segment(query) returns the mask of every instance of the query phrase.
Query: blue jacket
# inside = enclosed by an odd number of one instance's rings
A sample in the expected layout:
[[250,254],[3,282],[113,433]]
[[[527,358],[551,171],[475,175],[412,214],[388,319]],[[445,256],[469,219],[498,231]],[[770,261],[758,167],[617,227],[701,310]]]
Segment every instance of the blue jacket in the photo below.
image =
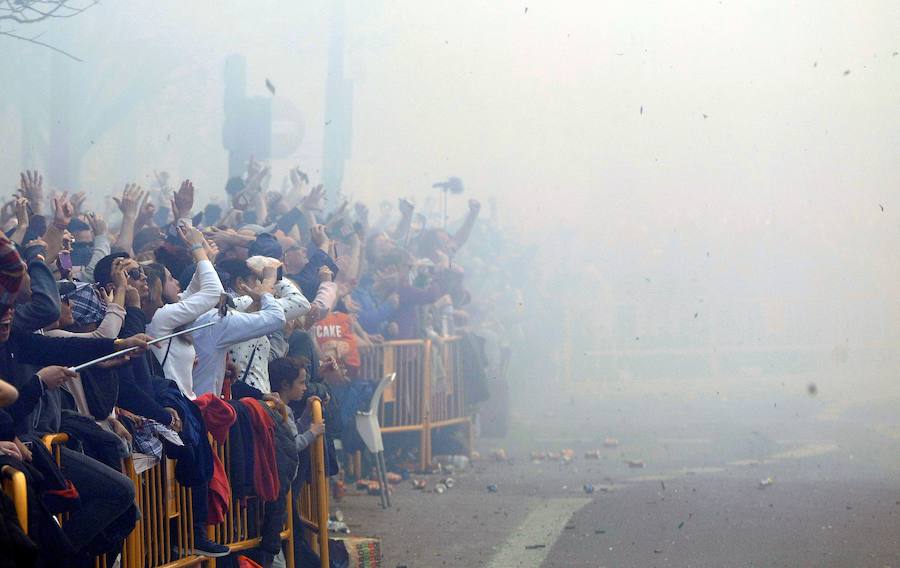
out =
[[366,332],[372,334],[377,334],[382,333],[382,328],[390,319],[396,311],[396,307],[389,302],[384,301],[379,302],[373,291],[371,279],[364,279],[358,287],[353,290],[351,296],[355,302],[359,304],[360,308],[357,315],[359,323]]

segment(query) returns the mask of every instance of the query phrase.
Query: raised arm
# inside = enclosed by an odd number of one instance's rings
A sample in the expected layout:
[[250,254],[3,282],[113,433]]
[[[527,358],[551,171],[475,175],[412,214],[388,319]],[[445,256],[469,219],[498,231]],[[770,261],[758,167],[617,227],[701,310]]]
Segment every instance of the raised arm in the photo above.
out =
[[469,210],[463,224],[452,237],[456,245],[457,249],[463,246],[470,236],[480,211],[481,203],[474,199],[470,199],[468,204],[469,206]]
[[259,301],[261,309],[257,312],[251,313],[244,313],[235,311],[226,315],[218,325],[224,326],[217,347],[224,348],[275,332],[281,329],[285,323],[285,313],[282,307],[270,293],[266,292],[260,296]]
[[48,227],[44,237],[47,247],[46,261],[49,266],[55,262],[60,251],[63,247],[63,236],[74,214],[74,207],[65,192],[61,196],[53,197],[54,211],[54,218],[52,223]]
[[123,217],[116,245],[117,248],[123,250],[133,256],[133,241],[136,221],[139,207],[144,196],[144,192],[140,187],[135,184],[127,184],[124,189],[121,198],[112,197],[122,213]]
[[401,219],[391,235],[393,239],[399,242],[405,241],[409,233],[412,221],[414,209],[413,203],[406,199],[399,199],[399,208],[401,215]]
[[190,248],[196,266],[196,270],[188,288],[182,295],[180,301],[160,307],[154,315],[148,328],[149,332],[160,336],[169,333],[177,327],[190,323],[217,305],[221,295],[224,291],[219,278],[208,256],[204,236],[194,227],[178,226],[178,230],[182,238]]
[[84,276],[88,279],[89,282],[93,282],[94,278],[93,274],[95,266],[100,259],[110,254],[111,250],[110,242],[108,234],[108,227],[106,222],[99,214],[91,213],[87,216],[94,235],[94,243],[92,251],[92,255],[87,265],[83,269]]
[[30,281],[31,297],[27,303],[18,303],[15,307],[15,317],[13,321],[13,328],[23,333],[30,333],[56,322],[60,316],[60,298],[56,281],[48,266],[42,262],[38,253],[42,251],[41,247],[28,247],[27,252],[30,256],[28,263],[28,273]]

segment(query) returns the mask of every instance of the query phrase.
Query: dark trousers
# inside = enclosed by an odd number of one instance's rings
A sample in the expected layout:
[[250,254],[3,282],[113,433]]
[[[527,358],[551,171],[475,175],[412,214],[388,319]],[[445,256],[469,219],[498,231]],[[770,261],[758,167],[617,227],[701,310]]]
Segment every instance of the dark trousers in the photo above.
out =
[[192,508],[194,531],[195,535],[199,534],[205,537],[207,536],[208,501],[208,490],[209,486],[208,481],[191,487],[192,497]]
[[61,450],[61,470],[64,476],[72,482],[80,496],[81,506],[76,511],[72,512],[62,528],[76,549],[90,555],[112,551],[133,529],[138,517],[133,483],[127,476],[83,454],[64,447]]

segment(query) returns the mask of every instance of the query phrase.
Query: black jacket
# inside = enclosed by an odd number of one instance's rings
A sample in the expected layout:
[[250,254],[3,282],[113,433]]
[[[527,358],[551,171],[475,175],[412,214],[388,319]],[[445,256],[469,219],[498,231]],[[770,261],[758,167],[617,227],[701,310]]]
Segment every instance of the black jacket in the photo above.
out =
[[[8,341],[0,345],[0,376],[12,383],[20,392],[20,402],[22,398],[21,393],[24,388],[28,394],[21,408],[14,410],[15,404],[8,408],[7,412],[13,416],[16,432],[23,433],[31,430],[44,431],[57,431],[60,407],[58,391],[44,391],[41,383],[33,375],[31,365],[43,367],[49,365],[77,365],[113,352],[115,348],[113,340],[109,339],[65,338],[54,338],[32,333],[24,333],[13,329]],[[26,417],[34,411],[38,414],[32,420],[24,419],[21,412],[28,403],[32,405],[24,415]],[[34,403],[34,395],[40,400]]]
[[41,260],[31,260],[28,265],[28,272],[30,279],[31,299],[28,303],[15,304],[15,314],[12,325],[13,330],[25,333],[29,333],[45,327],[57,321],[60,316],[60,298],[56,281],[48,266]]

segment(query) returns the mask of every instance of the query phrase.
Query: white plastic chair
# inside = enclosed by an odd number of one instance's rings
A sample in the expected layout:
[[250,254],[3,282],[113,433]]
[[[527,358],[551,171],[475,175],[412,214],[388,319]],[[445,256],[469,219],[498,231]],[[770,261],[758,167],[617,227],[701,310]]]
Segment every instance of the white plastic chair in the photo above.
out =
[[391,506],[387,489],[386,466],[384,456],[384,446],[378,416],[378,410],[384,391],[388,385],[394,381],[397,373],[391,373],[380,381],[373,394],[368,411],[357,411],[356,416],[356,428],[361,438],[369,451],[375,455],[381,490],[381,502],[383,509]]

